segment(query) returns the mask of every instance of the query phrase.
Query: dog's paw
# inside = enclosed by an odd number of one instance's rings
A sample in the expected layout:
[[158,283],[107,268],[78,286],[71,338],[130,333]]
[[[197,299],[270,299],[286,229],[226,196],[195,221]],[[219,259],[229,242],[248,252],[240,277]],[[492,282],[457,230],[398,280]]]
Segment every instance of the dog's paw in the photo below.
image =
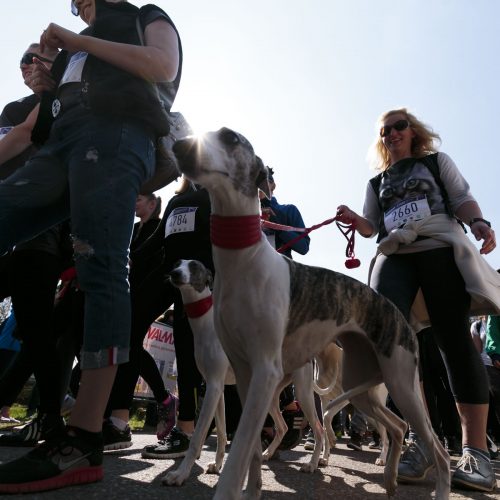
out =
[[328,466],[328,459],[322,458],[320,458],[318,464],[319,467],[324,467]]
[[300,470],[301,472],[308,473],[314,473],[314,472],[317,468],[314,464],[309,462],[310,463],[305,463],[301,465]]
[[207,474],[219,474],[220,470],[220,469],[215,462],[208,464],[206,471]]
[[385,466],[386,463],[384,459],[379,457],[379,458],[376,459],[375,464],[376,465],[381,466]]
[[185,482],[186,478],[185,474],[183,474],[178,470],[172,470],[174,471],[169,471],[162,479],[161,481],[163,485],[168,486],[180,486]]
[[397,481],[393,480],[384,480],[384,484],[386,491],[388,497],[392,497],[396,494],[397,486]]

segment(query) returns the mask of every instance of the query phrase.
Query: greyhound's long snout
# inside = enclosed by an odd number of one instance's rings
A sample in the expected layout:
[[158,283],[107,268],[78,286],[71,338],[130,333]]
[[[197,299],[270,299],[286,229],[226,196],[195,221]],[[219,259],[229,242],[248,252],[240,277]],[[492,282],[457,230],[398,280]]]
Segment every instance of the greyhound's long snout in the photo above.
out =
[[166,276],[167,280],[171,282],[174,285],[182,284],[182,271],[179,269],[173,269],[173,270],[169,272]]

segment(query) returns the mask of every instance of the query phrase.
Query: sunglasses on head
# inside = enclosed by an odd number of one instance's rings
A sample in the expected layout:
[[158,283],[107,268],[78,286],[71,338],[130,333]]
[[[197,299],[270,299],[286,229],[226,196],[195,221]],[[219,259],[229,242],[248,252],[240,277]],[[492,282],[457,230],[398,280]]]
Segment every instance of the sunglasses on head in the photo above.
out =
[[35,57],[41,61],[44,62],[51,63],[54,61],[53,60],[46,58],[35,53],[30,52],[26,52],[22,57],[20,61],[20,64],[29,65],[33,64],[33,58]]
[[74,16],[78,16],[79,14],[79,9],[77,5],[76,4],[75,0],[71,0],[71,11]]
[[385,125],[381,127],[380,132],[380,137],[384,137],[388,136],[393,128],[397,131],[399,132],[404,130],[410,126],[409,122],[405,119],[401,119],[390,125]]

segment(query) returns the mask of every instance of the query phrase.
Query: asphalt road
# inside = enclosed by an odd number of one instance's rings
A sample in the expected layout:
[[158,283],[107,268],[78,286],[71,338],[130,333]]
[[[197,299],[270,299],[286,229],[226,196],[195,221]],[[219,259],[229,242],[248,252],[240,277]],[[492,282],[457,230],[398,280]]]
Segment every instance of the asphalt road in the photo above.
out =
[[[200,459],[195,463],[188,481],[181,487],[166,487],[161,484],[161,479],[167,470],[176,467],[180,460],[143,459],[140,454],[142,447],[155,441],[154,433],[139,432],[133,434],[133,446],[125,450],[105,453],[105,479],[101,482],[37,494],[23,495],[22,499],[66,499],[76,500],[107,499],[141,499],[145,500],[172,499],[204,500],[212,499],[218,476],[205,474],[206,464],[214,458],[216,438],[211,435],[205,445]],[[310,453],[300,445],[293,450],[280,452],[280,458],[263,465],[263,499],[284,500],[292,496],[302,499],[314,500],[333,499],[388,499],[382,485],[382,467],[374,465],[377,454],[376,450],[351,451],[346,446],[347,439],[342,439],[331,455],[329,465],[312,474],[306,474],[299,471],[300,464],[308,459]],[[429,480],[419,485],[400,485],[394,499],[399,500],[416,500],[433,498],[433,475]],[[500,499],[500,489],[494,495],[455,490],[451,492],[450,499]],[[0,447],[0,461],[3,462],[26,453],[26,449]],[[500,461],[495,461],[496,478],[500,481]]]

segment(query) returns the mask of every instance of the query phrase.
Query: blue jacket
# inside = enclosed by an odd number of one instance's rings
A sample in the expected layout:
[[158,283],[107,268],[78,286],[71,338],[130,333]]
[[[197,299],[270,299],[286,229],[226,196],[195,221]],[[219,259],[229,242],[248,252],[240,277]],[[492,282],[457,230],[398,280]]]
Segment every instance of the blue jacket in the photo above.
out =
[[[278,203],[277,199],[273,196],[271,200],[265,199],[261,200],[261,207],[270,207],[274,214],[268,219],[272,222],[285,225],[304,228],[306,227],[304,223],[301,215],[297,207],[292,204],[283,205]],[[278,231],[270,229],[265,229],[265,234],[274,234],[276,242],[276,250],[289,241],[302,233],[291,231]],[[292,249],[304,256],[309,251],[310,237],[305,236],[283,252],[283,254],[290,258]]]

